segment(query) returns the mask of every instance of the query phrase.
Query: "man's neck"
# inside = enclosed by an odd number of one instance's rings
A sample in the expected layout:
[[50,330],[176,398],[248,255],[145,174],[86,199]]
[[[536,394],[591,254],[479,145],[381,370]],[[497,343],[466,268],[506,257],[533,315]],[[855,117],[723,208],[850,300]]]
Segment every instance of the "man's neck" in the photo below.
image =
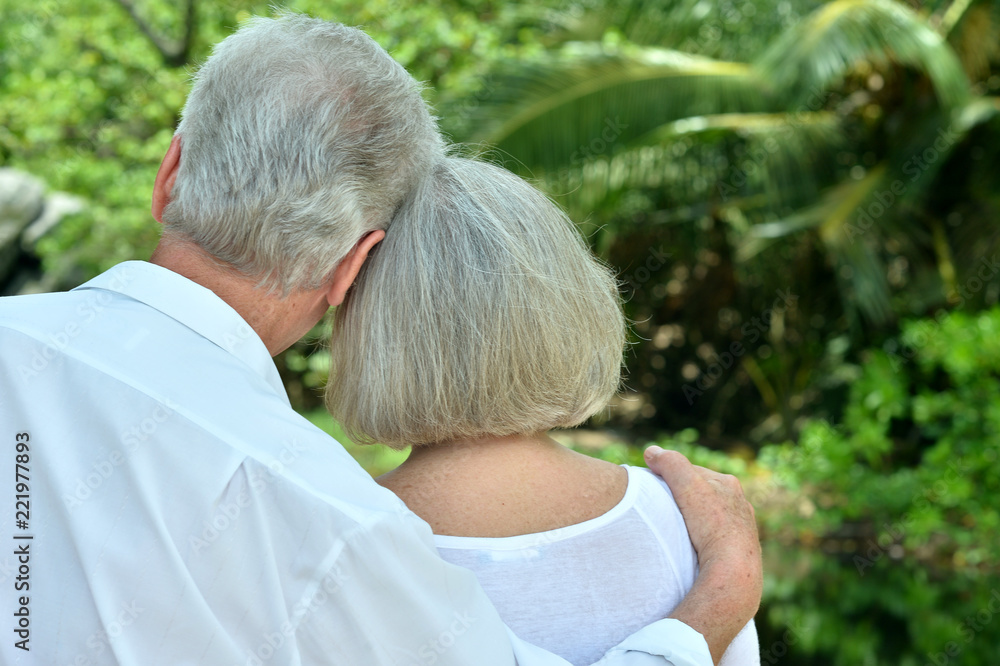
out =
[[311,329],[322,317],[328,309],[324,290],[296,291],[285,297],[261,288],[251,279],[223,266],[193,243],[182,240],[163,238],[150,257],[150,262],[179,274],[211,290],[237,312],[259,336],[273,357],[286,349]]

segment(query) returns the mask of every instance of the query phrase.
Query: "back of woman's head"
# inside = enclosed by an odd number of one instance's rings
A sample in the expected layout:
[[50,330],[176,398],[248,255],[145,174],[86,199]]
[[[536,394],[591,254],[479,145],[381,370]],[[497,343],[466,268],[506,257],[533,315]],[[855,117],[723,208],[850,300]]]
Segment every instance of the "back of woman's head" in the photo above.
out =
[[360,442],[380,442],[397,448],[454,439],[509,435],[577,425],[605,406],[618,388],[626,328],[615,279],[608,269],[595,259],[567,216],[543,194],[518,177],[498,167],[469,159],[450,158],[440,161],[407,198],[335,316],[331,347],[332,365],[326,392],[327,407],[351,437]]

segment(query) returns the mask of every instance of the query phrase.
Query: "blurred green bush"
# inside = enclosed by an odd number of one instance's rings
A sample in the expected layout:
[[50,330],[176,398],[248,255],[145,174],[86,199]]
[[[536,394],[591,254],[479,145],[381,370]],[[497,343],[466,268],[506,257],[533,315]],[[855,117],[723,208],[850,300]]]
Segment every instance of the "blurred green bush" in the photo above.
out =
[[[656,444],[682,452],[695,463],[738,476],[757,511],[765,557],[765,598],[757,620],[763,664],[809,664],[839,666],[996,665],[1000,654],[1000,307],[976,314],[941,311],[937,317],[906,322],[900,336],[864,353],[863,371],[851,387],[842,421],[810,420],[797,441],[765,446],[753,461],[699,446],[699,433],[691,428],[656,440]],[[617,464],[643,465],[642,447],[612,439],[598,445],[582,444],[570,430],[555,436],[576,449]],[[384,473],[402,461],[406,454],[379,447],[361,447],[348,443],[349,450],[374,474]],[[324,413],[313,420],[339,438],[342,434]]]
[[765,446],[744,480],[761,522],[767,572],[764,610],[760,619],[762,654],[780,658],[787,651],[787,663],[905,666],[964,664],[985,666],[1000,663],[1000,381],[1000,307],[976,314],[941,311],[938,317],[907,322],[900,337],[866,353],[861,376],[853,383],[841,423],[814,420],[805,425],[798,442]]

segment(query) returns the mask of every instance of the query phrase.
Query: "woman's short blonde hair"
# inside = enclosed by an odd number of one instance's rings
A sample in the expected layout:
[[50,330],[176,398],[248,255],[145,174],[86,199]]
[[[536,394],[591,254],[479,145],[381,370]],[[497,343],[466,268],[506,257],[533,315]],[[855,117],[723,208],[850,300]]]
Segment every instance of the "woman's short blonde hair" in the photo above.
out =
[[618,389],[626,330],[616,279],[591,253],[575,227],[558,206],[524,180],[499,167],[470,159],[444,158],[410,193],[343,303],[335,312],[331,345],[331,374],[326,390],[326,406],[352,439],[366,443],[379,442],[396,448],[463,438],[510,435],[578,425],[606,405]]

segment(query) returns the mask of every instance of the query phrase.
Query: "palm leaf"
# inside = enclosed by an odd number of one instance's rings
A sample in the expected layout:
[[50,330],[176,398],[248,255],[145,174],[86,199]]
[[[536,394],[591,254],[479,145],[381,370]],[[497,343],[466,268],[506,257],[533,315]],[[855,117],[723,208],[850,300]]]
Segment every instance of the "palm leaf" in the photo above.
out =
[[761,75],[767,77],[777,88],[790,94],[789,101],[794,106],[822,93],[838,82],[858,63],[866,61],[885,66],[892,62],[918,69],[929,77],[941,102],[947,106],[961,105],[970,97],[969,83],[957,58],[942,36],[908,8],[892,0],[836,0],[821,7],[806,20],[790,30],[757,61],[756,66]]
[[838,283],[846,309],[850,311],[855,308],[873,323],[880,324],[889,320],[892,312],[889,287],[886,278],[886,269],[873,248],[877,232],[868,221],[858,219],[859,211],[885,181],[887,168],[882,165],[868,172],[862,179],[845,181],[828,190],[819,202],[777,221],[756,225],[745,236],[737,248],[736,259],[742,262],[747,262],[782,239],[794,234],[810,231],[815,232],[837,269]]
[[665,125],[651,133],[647,140],[663,142],[681,136],[690,136],[704,142],[704,136],[711,133],[729,133],[741,140],[743,149],[739,154],[728,156],[730,162],[715,190],[724,205],[735,197],[747,197],[762,192],[770,209],[777,210],[791,205],[797,207],[805,200],[818,195],[823,169],[817,165],[832,163],[836,152],[843,144],[844,139],[840,118],[832,112],[808,113],[724,114],[686,119]]
[[[619,154],[587,161],[576,170],[557,172],[543,179],[543,186],[547,191],[562,194],[560,200],[576,220],[595,212],[616,217],[623,198],[630,193],[655,191],[675,209],[687,208],[687,216],[701,217],[719,206],[728,209],[737,207],[760,212],[799,207],[807,200],[819,195],[823,183],[816,180],[817,163],[832,163],[836,152],[842,145],[842,134],[836,114],[824,112],[804,114],[725,114],[690,118],[666,124],[638,138]],[[662,210],[651,218],[668,223],[677,216]]]
[[818,229],[820,238],[827,247],[838,247],[848,241],[851,234],[851,225],[857,212],[883,181],[886,169],[883,165],[871,171],[862,179],[845,181],[829,189],[818,202],[779,220],[756,225],[744,237],[737,249],[736,256],[739,261],[746,261],[754,257],[778,240],[806,230]]
[[958,0],[949,9],[940,22],[939,30],[948,37],[970,79],[974,81],[988,79],[991,73],[991,62],[996,60],[1000,53],[1000,40],[996,39],[1000,31],[1000,5],[994,2],[992,8],[986,3],[965,2]]
[[941,17],[938,23],[938,30],[944,35],[949,35],[956,26],[961,22],[976,0],[955,0],[948,8]]
[[832,254],[835,260],[838,286],[848,315],[856,320],[856,312],[861,314],[874,325],[881,326],[894,319],[886,265],[879,255],[876,243],[868,239],[864,239],[857,243],[838,247]]
[[474,132],[466,139],[491,144],[528,170],[577,167],[589,158],[610,154],[665,123],[692,116],[711,114],[769,110],[762,83],[745,64],[718,61],[661,49],[633,49],[614,53],[589,45],[580,45],[558,57],[521,65],[497,75],[490,95],[472,112]]

